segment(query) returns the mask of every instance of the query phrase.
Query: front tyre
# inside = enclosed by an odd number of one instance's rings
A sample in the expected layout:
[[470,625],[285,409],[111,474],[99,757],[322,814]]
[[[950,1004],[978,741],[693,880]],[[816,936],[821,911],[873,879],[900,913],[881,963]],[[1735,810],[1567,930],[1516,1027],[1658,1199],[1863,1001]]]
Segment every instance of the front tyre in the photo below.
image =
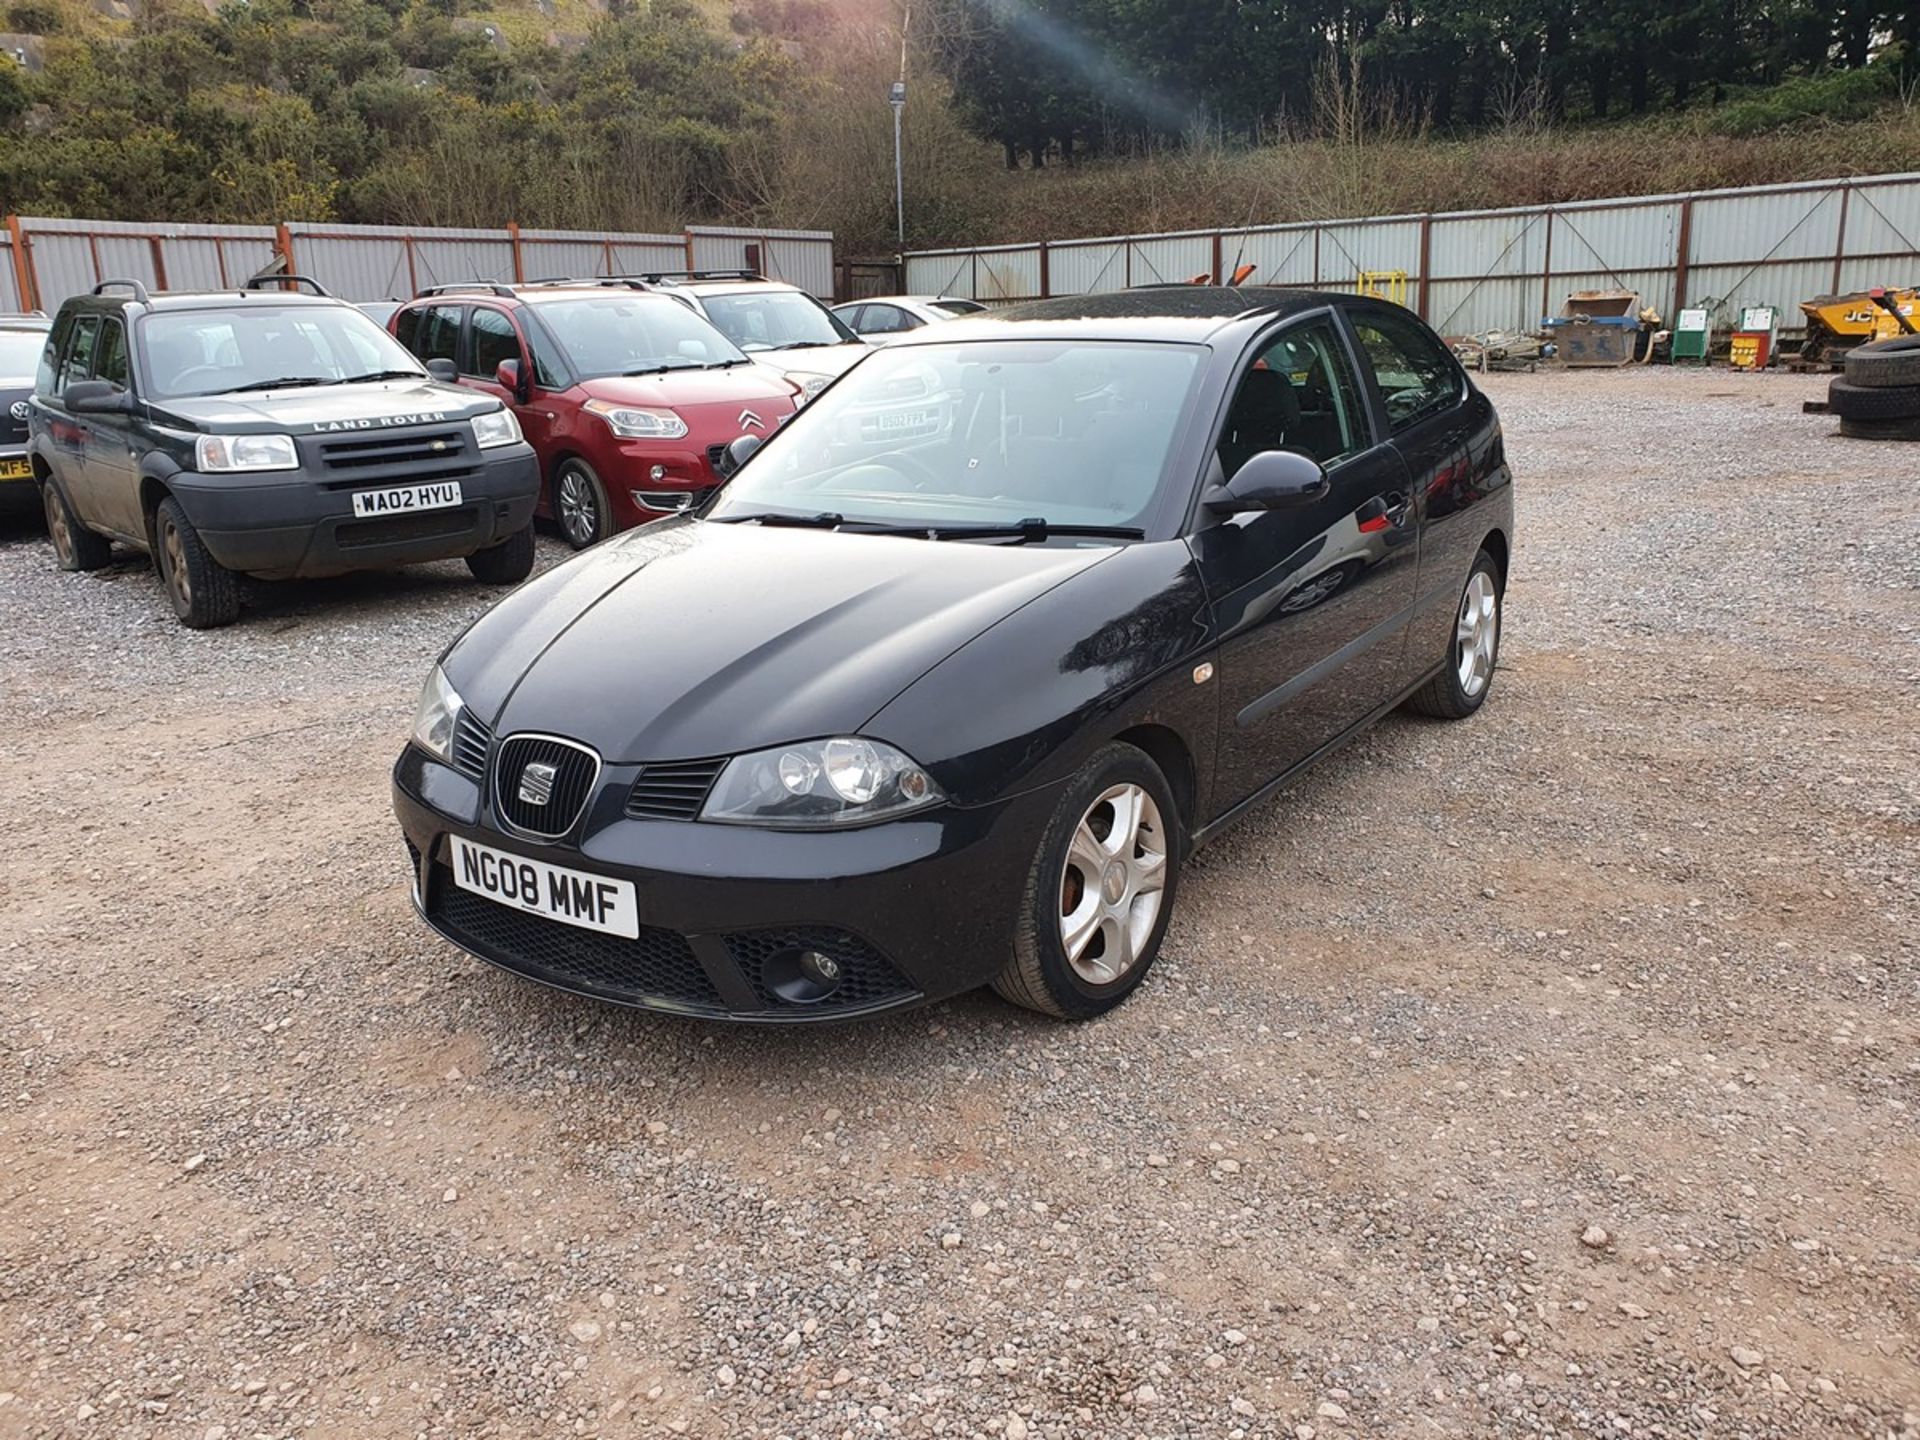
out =
[[1173,908],[1178,880],[1180,821],[1172,793],[1163,774],[1149,757],[1132,746],[1113,742],[1096,753],[1066,787],[1038,847],[1016,922],[1013,957],[992,985],[1002,997],[1024,1007],[1064,1019],[1089,1019],[1115,1007],[1142,982],[1157,956]]
[[1463,719],[1478,711],[1489,693],[1498,659],[1503,600],[1500,567],[1485,549],[1478,552],[1456,612],[1456,624],[1441,670],[1406,702],[1409,709],[1438,718]]
[[64,571],[73,572],[97,570],[109,564],[112,546],[108,540],[84,526],[73,513],[55,482],[50,477],[42,481],[42,501],[48,532],[59,568]]
[[161,579],[177,617],[189,628],[208,629],[231,625],[241,613],[239,577],[214,560],[177,500],[170,497],[160,504],[154,521],[155,555]]
[[612,534],[611,506],[604,485],[590,466],[577,459],[570,459],[561,465],[553,480],[553,511],[564,538],[576,551],[587,548]]
[[535,561],[535,537],[530,523],[503,541],[466,557],[466,564],[474,578],[484,584],[495,586],[518,585],[531,574]]

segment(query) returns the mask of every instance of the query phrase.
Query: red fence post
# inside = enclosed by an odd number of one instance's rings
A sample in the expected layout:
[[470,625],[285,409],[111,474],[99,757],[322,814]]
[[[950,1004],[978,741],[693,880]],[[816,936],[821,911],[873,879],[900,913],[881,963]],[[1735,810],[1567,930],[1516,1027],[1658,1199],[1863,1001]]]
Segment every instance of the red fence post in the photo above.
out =
[[1417,314],[1423,321],[1429,319],[1429,296],[1431,263],[1432,213],[1422,216],[1419,251],[1419,283],[1417,307]]
[[1050,298],[1050,243],[1042,240],[1039,247],[1039,293],[1041,299]]
[[510,221],[505,225],[511,247],[513,279],[516,285],[525,284],[525,279],[521,245],[520,228],[516,222]]
[[1542,296],[1541,314],[1543,319],[1552,314],[1551,307],[1553,221],[1555,212],[1549,208],[1546,212],[1546,224],[1543,253]]
[[151,260],[156,282],[156,287],[163,290],[170,288],[166,269],[163,242],[160,236],[148,236]]
[[275,248],[281,257],[284,272],[289,274],[296,273],[293,245],[289,227],[284,221],[276,226]]
[[1675,320],[1677,324],[1677,312],[1687,305],[1694,200],[1689,197],[1682,201],[1679,224],[1675,273]]
[[6,220],[11,246],[11,254],[18,302],[23,312],[41,309],[36,280],[31,260],[28,240],[17,215],[9,213]]
[[1843,263],[1846,251],[1846,240],[1850,197],[1852,189],[1851,182],[1842,185],[1832,278],[1831,291],[1836,294],[1841,293]]

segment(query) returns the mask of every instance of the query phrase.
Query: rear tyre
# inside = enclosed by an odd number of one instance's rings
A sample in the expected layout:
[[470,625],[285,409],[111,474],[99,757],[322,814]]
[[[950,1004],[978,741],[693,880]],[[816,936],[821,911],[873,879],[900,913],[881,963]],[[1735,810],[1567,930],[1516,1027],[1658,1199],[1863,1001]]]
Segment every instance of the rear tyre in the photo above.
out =
[[109,541],[86,527],[75,516],[55,482],[49,477],[42,481],[42,498],[46,524],[59,568],[68,572],[93,571],[108,565],[111,557],[111,545]]
[[190,629],[209,629],[230,625],[240,616],[240,578],[213,559],[177,500],[169,498],[160,503],[154,523],[155,555],[162,582],[179,620]]
[[1489,693],[1497,664],[1503,608],[1502,576],[1496,560],[1484,549],[1478,553],[1456,610],[1456,623],[1441,670],[1406,702],[1409,710],[1443,719],[1463,719],[1477,712]]
[[576,550],[584,549],[612,534],[611,508],[606,490],[597,474],[583,461],[571,458],[560,466],[553,480],[553,511],[564,538]]
[[498,586],[517,585],[531,574],[535,560],[535,540],[531,523],[503,541],[466,557],[466,564],[474,578],[485,584]]
[[1905,419],[1920,416],[1920,385],[1884,386],[1862,386],[1836,378],[1829,385],[1829,411],[1844,419],[1869,420]]
[[1842,417],[1840,421],[1840,434],[1845,437],[1872,440],[1920,440],[1920,416],[1895,419],[1863,419]]
[[1844,361],[1845,381],[1852,386],[1875,388],[1920,385],[1920,336],[1904,335],[1859,346],[1847,352]]
[[1142,982],[1156,958],[1174,905],[1181,847],[1179,814],[1165,776],[1149,757],[1132,746],[1113,742],[1096,753],[1066,787],[1036,853],[1018,915],[1012,957],[992,985],[998,994],[1016,1004],[1061,1019],[1089,1019],[1116,1007]]

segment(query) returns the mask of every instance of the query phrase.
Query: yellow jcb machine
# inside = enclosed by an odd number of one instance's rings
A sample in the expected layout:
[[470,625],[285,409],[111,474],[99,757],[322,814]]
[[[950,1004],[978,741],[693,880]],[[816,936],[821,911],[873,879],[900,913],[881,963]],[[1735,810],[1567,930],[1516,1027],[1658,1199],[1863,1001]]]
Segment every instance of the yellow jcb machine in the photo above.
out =
[[1807,338],[1798,358],[1802,367],[1839,368],[1844,352],[1863,343],[1916,332],[1915,316],[1920,315],[1920,287],[1893,288],[1878,288],[1846,295],[1820,296],[1800,304],[1807,321]]

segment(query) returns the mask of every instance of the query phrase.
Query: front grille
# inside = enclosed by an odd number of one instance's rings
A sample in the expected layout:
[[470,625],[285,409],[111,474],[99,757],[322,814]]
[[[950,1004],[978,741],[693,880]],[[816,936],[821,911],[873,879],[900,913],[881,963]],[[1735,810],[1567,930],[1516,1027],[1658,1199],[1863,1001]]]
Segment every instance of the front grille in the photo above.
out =
[[[600,756],[587,748],[551,737],[520,735],[501,741],[495,763],[495,800],[501,814],[513,828],[531,836],[550,839],[564,835],[572,829],[589,799],[600,772]],[[529,767],[551,767],[551,776],[542,771],[530,776]]]
[[457,888],[445,866],[437,866],[431,916],[456,942],[500,962],[558,983],[589,987],[621,999],[665,1002],[722,1009],[718,994],[685,937],[673,931],[644,926],[636,940],[581,929],[507,907]]
[[405,514],[368,520],[343,522],[335,530],[336,543],[343,549],[349,549],[461,536],[473,530],[475,511],[472,506],[456,509]]
[[715,781],[727,762],[723,758],[650,764],[643,767],[627,802],[626,813],[629,817],[689,820],[697,817]]
[[726,444],[716,444],[707,447],[706,454],[710,468],[715,476],[724,479],[728,472],[727,468],[729,463]]
[[480,781],[485,775],[487,756],[492,737],[489,727],[463,706],[455,722],[451,745],[453,767],[470,778]]
[[462,430],[425,432],[381,433],[359,438],[328,441],[319,445],[322,462],[326,470],[351,472],[425,464],[440,466],[455,465],[469,458],[469,440]]
[[840,963],[841,979],[837,989],[821,1000],[806,1002],[808,1008],[853,1008],[912,997],[918,991],[883,955],[862,940],[846,931],[825,927],[798,927],[789,929],[740,932],[726,936],[727,948],[766,1010],[793,1008],[797,1002],[783,998],[768,980],[767,963],[786,952],[813,950],[830,956]]

